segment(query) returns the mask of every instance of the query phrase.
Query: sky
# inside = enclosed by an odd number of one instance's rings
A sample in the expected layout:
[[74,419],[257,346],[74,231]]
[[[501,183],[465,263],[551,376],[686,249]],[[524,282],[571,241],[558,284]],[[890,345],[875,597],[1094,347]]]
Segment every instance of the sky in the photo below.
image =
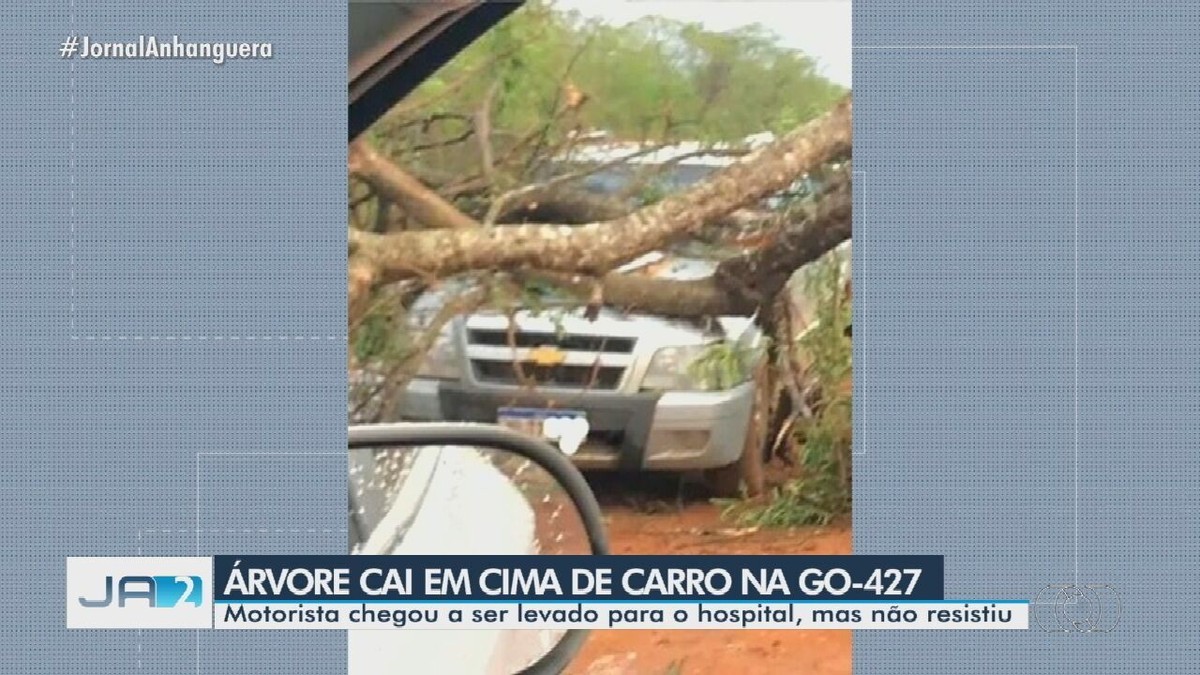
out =
[[851,81],[852,41],[851,0],[555,0],[561,9],[575,9],[585,16],[599,18],[614,24],[622,24],[650,15],[700,23],[710,30],[724,31],[755,23],[761,23],[780,36],[782,44],[799,49],[817,60],[824,76],[849,88]]

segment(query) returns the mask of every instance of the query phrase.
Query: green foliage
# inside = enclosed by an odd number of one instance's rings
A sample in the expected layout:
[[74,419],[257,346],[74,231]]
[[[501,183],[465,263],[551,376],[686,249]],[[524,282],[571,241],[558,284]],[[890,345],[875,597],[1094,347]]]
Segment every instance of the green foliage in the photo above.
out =
[[[812,299],[815,312],[811,329],[803,333],[798,339],[798,347],[803,355],[802,361],[808,363],[808,375],[816,380],[819,389],[823,392],[834,389],[850,377],[852,364],[850,340],[844,334],[852,319],[850,301],[846,294],[845,278],[842,271],[847,253],[834,251],[804,271],[803,283],[806,295]],[[848,407],[850,401],[828,400],[825,407],[836,405]]]
[[723,516],[743,526],[782,527],[825,524],[849,511],[852,503],[851,458],[852,418],[851,394],[847,387],[852,373],[851,344],[844,331],[851,321],[851,307],[841,272],[842,254],[835,253],[816,263],[803,278],[805,290],[812,298],[816,316],[811,328],[797,339],[798,361],[807,365],[806,376],[815,386],[817,397],[812,406],[812,415],[798,421],[796,432],[802,447],[795,476],[773,491],[764,504],[725,500]]
[[652,177],[646,181],[639,188],[635,197],[635,201],[639,206],[643,206],[657,202],[669,194],[670,190],[669,186],[663,180]]
[[411,349],[411,333],[405,325],[403,312],[381,305],[366,314],[361,323],[353,333],[351,347],[355,360],[359,363],[369,363],[392,362],[405,358]]
[[494,127],[519,133],[542,125],[561,98],[563,82],[569,81],[589,96],[581,121],[587,127],[606,130],[625,138],[683,138],[705,140],[736,140],[764,130],[782,130],[818,115],[844,93],[843,88],[821,77],[814,60],[800,52],[780,46],[776,37],[760,25],[717,34],[695,25],[650,16],[622,27],[582,19],[578,14],[561,11],[545,0],[532,0],[476,42],[412,94],[411,100],[431,99],[478,68],[481,72],[457,93],[442,100],[427,112],[474,111],[494,82],[499,84],[493,99]]
[[783,529],[791,527],[826,524],[831,520],[833,514],[819,505],[820,496],[811,494],[801,480],[793,480],[773,489],[768,500],[762,504],[733,499],[715,500],[723,507],[721,517],[740,526],[772,528]]
[[761,352],[737,342],[724,340],[710,344],[702,355],[689,365],[689,376],[702,383],[711,390],[722,390],[731,388],[747,380],[753,368],[756,358]]
[[[466,211],[498,190],[535,180],[527,169],[557,151],[571,129],[603,130],[625,140],[681,140],[734,141],[765,130],[779,131],[818,115],[845,93],[843,89],[820,76],[812,58],[783,46],[762,26],[716,34],[699,26],[652,17],[624,26],[613,26],[558,9],[549,0],[532,0],[459,54],[367,132],[367,141],[382,153],[419,176],[445,177],[451,187],[457,179],[467,180],[480,171],[479,150],[474,138],[454,143],[490,95],[491,142],[498,172],[487,196],[471,195],[470,189],[452,199]],[[402,312],[376,311],[354,330],[351,347],[358,362],[398,362],[411,358],[418,332],[407,329]],[[514,289],[493,285],[487,306],[502,312],[525,308],[538,313],[555,312],[557,299],[540,288]],[[709,356],[698,367],[717,382],[741,379],[744,355],[731,352]],[[565,119],[544,129],[564,102],[564,84],[570,84],[589,97],[575,118]],[[376,199],[352,210],[352,227],[369,228],[376,222]],[[637,197],[642,204],[656,201],[669,191],[665,184],[650,184]],[[356,184],[352,198],[362,196],[363,188]]]
[[574,308],[574,304],[564,302],[564,293],[551,283],[537,279],[525,280],[521,288],[518,302],[519,306],[533,316],[543,316],[548,318],[554,328],[556,337],[561,339],[566,334],[565,321],[567,313]]

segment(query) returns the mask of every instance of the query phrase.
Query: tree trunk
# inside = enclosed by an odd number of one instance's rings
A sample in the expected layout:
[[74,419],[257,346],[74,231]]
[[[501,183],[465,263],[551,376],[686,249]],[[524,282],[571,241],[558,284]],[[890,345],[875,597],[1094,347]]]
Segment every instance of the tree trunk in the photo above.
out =
[[[660,247],[677,236],[696,232],[702,225],[787,187],[799,176],[815,170],[827,162],[850,155],[852,102],[849,96],[826,114],[679,193],[617,219],[577,226],[557,225],[518,225],[487,228],[471,227],[476,222],[451,207],[453,215],[442,209],[430,209],[421,220],[438,230],[378,235],[353,230],[349,232],[351,251],[362,263],[375,266],[379,283],[424,275],[443,277],[471,270],[492,269],[540,269],[557,272],[602,275],[617,266]],[[447,216],[444,223],[434,218],[437,212]]]
[[381,202],[393,202],[401,206],[409,216],[426,227],[469,228],[474,227],[476,223],[420,181],[380,155],[366,143],[359,141],[351,145],[348,164],[351,174],[369,183],[376,189]]
[[[796,269],[819,258],[852,236],[852,187],[850,169],[846,168],[833,178],[814,208],[800,217],[800,222],[789,226],[775,241],[751,253],[723,260],[712,277],[695,280],[670,280],[613,272],[600,277],[601,291],[605,304],[656,315],[678,317],[725,316],[750,316],[778,295]],[[588,295],[596,284],[594,279],[544,273],[539,276],[580,296]]]

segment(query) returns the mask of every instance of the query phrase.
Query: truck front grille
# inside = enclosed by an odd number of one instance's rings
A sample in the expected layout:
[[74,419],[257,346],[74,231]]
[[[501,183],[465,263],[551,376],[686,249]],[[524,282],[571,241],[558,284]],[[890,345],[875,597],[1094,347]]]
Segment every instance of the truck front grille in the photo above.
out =
[[[472,329],[467,330],[468,353],[475,378],[481,382],[495,385],[519,387],[538,386],[563,389],[614,390],[620,387],[631,355],[634,351],[637,339],[628,337],[559,334],[543,331],[517,331],[512,333],[502,329]],[[571,355],[570,362],[551,366],[539,365],[520,353],[512,354],[511,349],[530,350],[551,346]],[[509,352],[501,357],[498,353]]]
[[612,390],[619,387],[626,368],[618,366],[592,366],[574,365],[540,366],[530,362],[521,363],[520,374],[516,365],[510,361],[474,360],[472,363],[476,378],[482,382],[515,386],[534,385],[561,388],[573,388],[599,390]]
[[469,342],[474,345],[497,347],[532,348],[543,346],[552,346],[565,351],[576,351],[621,354],[633,353],[636,339],[623,337],[575,335],[557,335],[553,333],[520,331],[510,336],[508,332],[503,330],[493,330],[471,329],[468,335]]

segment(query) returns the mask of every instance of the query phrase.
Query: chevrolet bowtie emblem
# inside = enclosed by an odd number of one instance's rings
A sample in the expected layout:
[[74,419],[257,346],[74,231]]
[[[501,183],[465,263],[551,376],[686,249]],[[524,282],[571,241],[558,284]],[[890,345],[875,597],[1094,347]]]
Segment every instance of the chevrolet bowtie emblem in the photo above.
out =
[[542,345],[529,351],[529,357],[532,362],[539,366],[553,366],[562,364],[566,359],[566,355],[563,351],[551,346]]

